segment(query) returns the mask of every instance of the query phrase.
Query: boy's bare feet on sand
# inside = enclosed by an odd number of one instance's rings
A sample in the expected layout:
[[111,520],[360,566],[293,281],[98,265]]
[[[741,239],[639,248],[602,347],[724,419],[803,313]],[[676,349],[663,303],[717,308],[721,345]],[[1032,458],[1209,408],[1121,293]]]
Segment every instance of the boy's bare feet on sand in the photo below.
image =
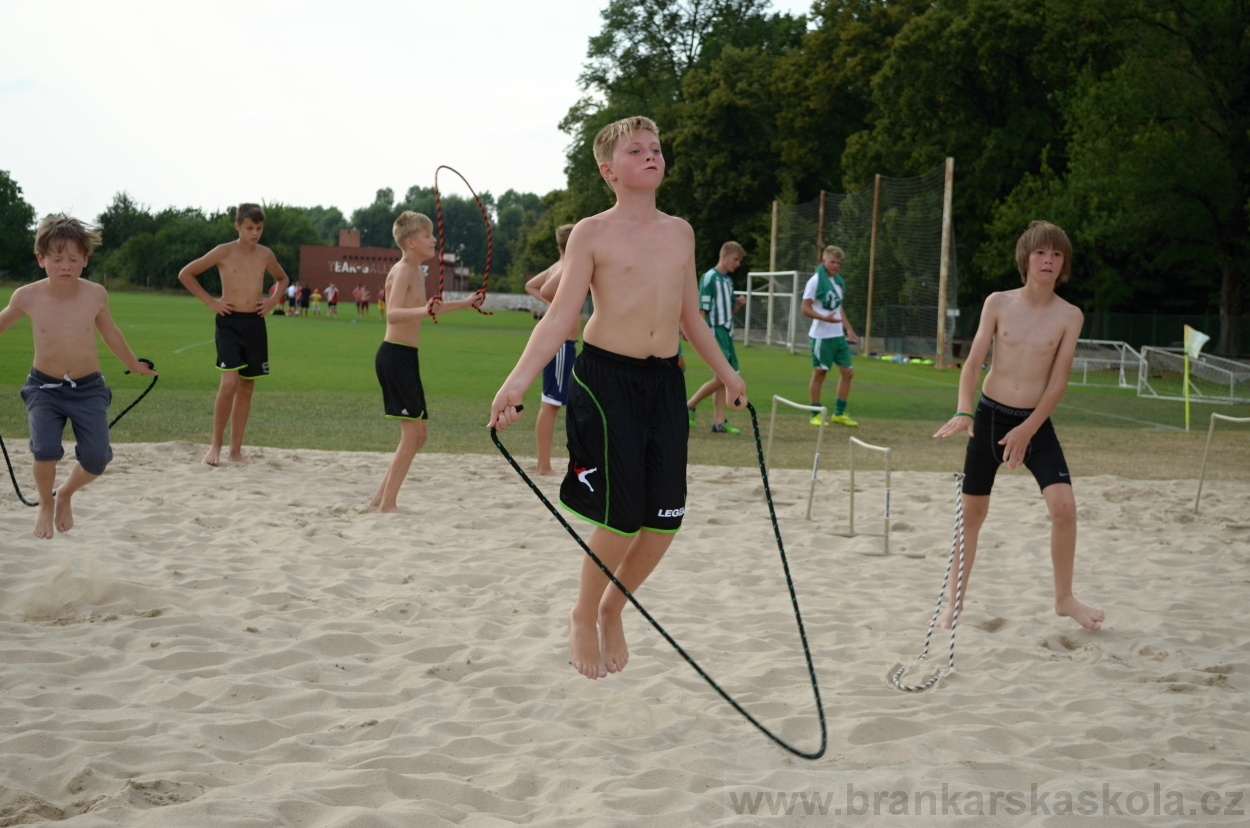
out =
[[230,462],[246,465],[250,462],[249,458],[240,451],[238,452],[231,452],[228,458]]
[[572,611],[569,612],[569,632],[570,660],[576,670],[584,676],[593,680],[607,676],[607,669],[600,654],[599,643],[599,631],[596,623],[585,624],[576,620]]
[[71,505],[71,496],[58,493],[55,497],[55,527],[58,532],[64,533],[69,531],[73,527],[74,523]]
[[1060,616],[1072,618],[1084,627],[1091,630],[1099,630],[1106,616],[1102,610],[1086,606],[1072,596],[1066,598],[1056,600],[1055,611]]
[[553,468],[549,468],[545,469],[537,469],[535,474],[545,477],[553,477],[560,476],[561,473]]
[[608,673],[616,673],[623,670],[629,658],[629,654],[624,635],[622,619],[620,615],[601,614],[599,618],[599,626],[602,638],[601,653],[604,665]]
[[35,537],[43,539],[51,539],[54,535],[53,529],[54,519],[54,513],[53,504],[45,502],[41,500],[33,533]]
[[951,629],[954,614],[953,609],[945,609],[932,624],[933,627],[939,629]]
[[219,466],[221,446],[210,446],[203,459],[204,463],[211,466]]

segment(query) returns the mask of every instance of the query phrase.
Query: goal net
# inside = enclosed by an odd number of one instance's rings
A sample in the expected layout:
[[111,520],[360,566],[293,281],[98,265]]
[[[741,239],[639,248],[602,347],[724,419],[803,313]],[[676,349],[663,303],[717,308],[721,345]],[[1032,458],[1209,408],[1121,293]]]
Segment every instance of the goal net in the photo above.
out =
[[[1250,365],[1226,358],[1202,354],[1198,358],[1189,360],[1189,399],[1194,402],[1235,404],[1250,403]],[[1137,384],[1137,396],[1171,400],[1185,400],[1185,357],[1182,349],[1143,346]]]
[[1070,373],[1069,385],[1109,387],[1130,389],[1137,388],[1142,356],[1124,341],[1079,339]]
[[[945,166],[940,166],[924,175],[910,178],[881,177],[879,197],[875,198],[873,186],[850,194],[823,193],[822,197],[799,205],[777,205],[771,268],[778,271],[797,270],[804,285],[823,255],[823,246],[838,245],[845,253],[841,274],[847,285],[847,313],[856,332],[870,337],[862,347],[867,352],[882,352],[934,357],[938,352],[939,279],[942,249],[942,227]],[[948,308],[953,309],[958,285],[952,242],[947,289]],[[877,224],[874,260],[872,239],[875,200]],[[799,337],[806,338],[806,326],[800,322]]]
[[801,298],[807,277],[795,271],[776,272],[748,272],[745,295],[748,301],[742,310],[741,326],[734,330],[744,345],[756,344],[783,345],[792,353],[806,344],[807,327],[801,314]]

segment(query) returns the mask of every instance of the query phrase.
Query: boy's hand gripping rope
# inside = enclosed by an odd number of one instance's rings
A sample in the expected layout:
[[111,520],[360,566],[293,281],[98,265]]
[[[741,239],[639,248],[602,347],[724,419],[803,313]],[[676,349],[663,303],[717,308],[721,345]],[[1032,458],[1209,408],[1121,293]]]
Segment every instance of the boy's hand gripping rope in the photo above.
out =
[[826,721],[815,673],[795,590],[784,549],[767,476],[756,410],[749,402],[747,407],[751,415],[758,461],[772,524],[785,577],[793,607],[818,714],[821,737],[819,749],[810,753],[799,750],[777,736],[748,712],[713,680],[659,623],[647,611],[633,595],[612,573],[536,486],[498,439],[495,427],[490,429],[491,438],[505,458],[539,499],[583,550],[638,611],[710,686],[739,713],[772,741],[795,756],[811,760],[819,759],[826,751],[828,738]]
[[[487,240],[487,251],[482,286],[476,293],[480,293],[484,301],[488,289],[493,257],[493,230],[487,209],[466,178],[455,169],[441,164],[435,171],[434,197],[438,238],[437,254],[438,262],[438,291],[435,297],[431,297],[427,305],[427,311],[431,319],[437,324],[437,314],[432,310],[436,299],[441,302],[444,289],[446,238],[440,191],[438,184],[438,175],[440,171],[447,170],[459,177],[471,193],[479,208],[484,222]],[[482,315],[493,315],[493,312],[482,310],[480,305],[476,308]]]
[[[26,500],[19,487],[12,464],[2,437],[0,437],[0,451],[3,455],[16,493],[20,501],[28,507],[37,507],[39,503]],[[151,381],[145,390],[129,405],[118,414],[109,424],[110,430],[127,413],[137,405],[152,389],[160,376],[154,374]],[[141,358],[137,360],[154,369],[154,364],[150,359]],[[126,370],[126,374],[132,373]]]
[[[954,477],[956,482],[956,510],[951,550],[934,613],[930,620],[921,654],[912,664],[899,666],[889,677],[891,684],[899,690],[910,692],[926,691],[936,685],[940,679],[955,670],[954,654],[956,626],[961,608],[963,579],[965,569],[964,544],[964,528],[961,485],[964,475],[958,472]],[[927,657],[936,622],[945,598],[957,549],[959,562],[956,578],[956,585],[949,644],[948,665],[918,685],[905,685],[901,683],[902,676],[909,670],[924,661]]]

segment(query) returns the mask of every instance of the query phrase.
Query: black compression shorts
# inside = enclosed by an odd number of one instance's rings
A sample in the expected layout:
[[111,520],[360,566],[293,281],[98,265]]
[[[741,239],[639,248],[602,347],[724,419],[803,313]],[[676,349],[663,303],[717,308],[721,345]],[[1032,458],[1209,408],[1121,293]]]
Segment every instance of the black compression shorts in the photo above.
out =
[[415,347],[382,341],[375,358],[375,370],[382,389],[385,416],[394,419],[426,420],[428,415],[419,369],[418,351]]
[[[1004,447],[998,443],[1009,431],[1022,423],[1032,414],[1032,410],[1010,408],[982,395],[976,410],[972,436],[969,440],[966,452],[962,492],[971,495],[990,495],[998,468],[1003,462]],[[1072,484],[1064,455],[1049,417],[1034,435],[1026,449],[1024,464],[1033,474],[1041,490],[1057,483]]]
[[566,424],[570,462],[560,490],[560,503],[583,519],[622,535],[632,535],[643,529],[658,532],[677,532],[685,512],[688,421],[685,409],[685,383],[676,357],[642,359],[622,356],[585,343],[575,363],[567,407]]
[[217,368],[222,371],[237,371],[241,377],[252,379],[269,375],[267,332],[264,317],[257,313],[236,311],[227,315],[217,315],[215,336],[217,351]]

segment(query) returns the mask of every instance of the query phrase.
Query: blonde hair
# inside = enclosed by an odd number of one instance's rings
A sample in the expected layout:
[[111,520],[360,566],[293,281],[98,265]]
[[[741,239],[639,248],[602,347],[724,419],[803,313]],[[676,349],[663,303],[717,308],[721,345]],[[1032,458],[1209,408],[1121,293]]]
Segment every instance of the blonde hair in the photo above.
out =
[[102,240],[100,232],[80,220],[64,214],[50,214],[42,220],[35,234],[34,252],[40,257],[62,250],[67,243],[75,244],[84,257],[89,257]]
[[593,143],[593,152],[596,163],[602,163],[610,161],[614,151],[621,140],[631,135],[636,131],[645,130],[652,132],[658,140],[660,135],[658,127],[653,120],[645,116],[631,116],[611,123],[601,129],[597,134]]
[[393,224],[393,235],[396,245],[402,248],[404,239],[423,230],[433,230],[433,223],[426,215],[412,211],[403,211]]
[[241,203],[236,210],[235,224],[240,225],[245,219],[249,219],[256,223],[261,224],[265,223],[265,215],[261,205],[254,203]]
[[1063,264],[1056,283],[1065,283],[1071,275],[1072,244],[1064,231],[1052,223],[1041,220],[1035,220],[1031,222],[1016,243],[1016,263],[1023,283],[1027,283],[1027,273],[1029,256],[1033,251],[1043,247],[1048,247],[1063,253]]
[[735,254],[741,257],[745,257],[746,253],[745,248],[738,242],[731,240],[725,242],[720,249],[720,256],[722,257]]
[[562,255],[565,251],[568,240],[573,230],[575,225],[571,224],[565,224],[558,227],[555,232],[555,236],[558,249]]
[[839,260],[845,260],[845,254],[843,249],[835,245],[827,245],[824,250],[822,258],[831,254],[835,254]]

